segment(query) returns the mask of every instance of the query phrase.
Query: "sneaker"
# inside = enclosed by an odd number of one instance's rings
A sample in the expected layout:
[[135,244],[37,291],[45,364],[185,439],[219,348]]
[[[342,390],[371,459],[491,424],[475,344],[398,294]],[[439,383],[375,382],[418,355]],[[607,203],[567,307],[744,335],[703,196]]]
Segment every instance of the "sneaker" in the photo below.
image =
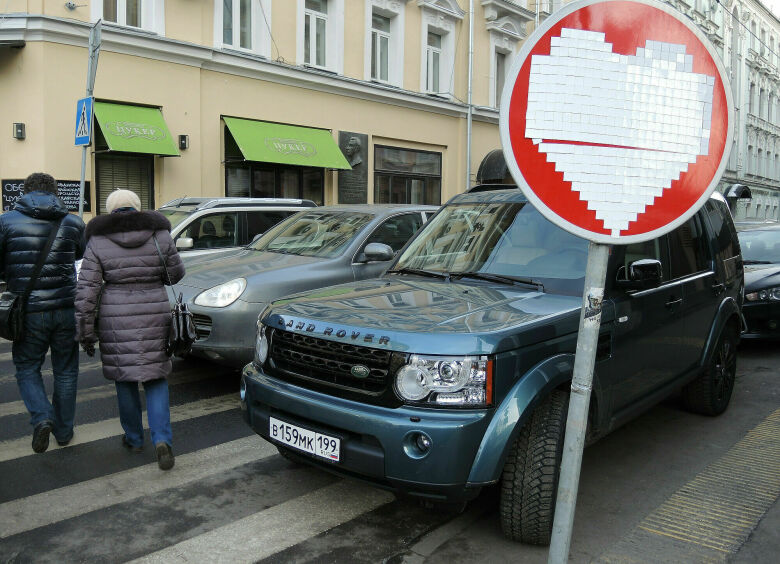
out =
[[49,443],[49,436],[53,428],[53,423],[47,420],[40,423],[34,428],[32,443],[32,448],[35,453],[42,453],[47,450]]
[[166,443],[161,442],[156,445],[156,452],[158,461],[158,465],[161,470],[169,470],[174,466],[175,460],[172,451],[171,446]]
[[138,453],[142,452],[143,448],[143,446],[142,445],[138,446],[132,445],[127,439],[126,435],[122,435],[122,445],[131,452]]

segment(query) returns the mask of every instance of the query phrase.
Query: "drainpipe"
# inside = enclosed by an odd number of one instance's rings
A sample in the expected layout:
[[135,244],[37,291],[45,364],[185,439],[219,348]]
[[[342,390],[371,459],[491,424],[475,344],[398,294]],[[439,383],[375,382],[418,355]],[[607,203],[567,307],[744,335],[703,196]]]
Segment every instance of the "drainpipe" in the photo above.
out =
[[466,152],[466,175],[465,190],[467,191],[470,187],[471,161],[472,123],[473,106],[472,105],[472,90],[473,68],[474,38],[474,7],[473,0],[469,0],[469,44],[468,67],[468,86],[467,103],[468,107],[467,114],[467,129]]

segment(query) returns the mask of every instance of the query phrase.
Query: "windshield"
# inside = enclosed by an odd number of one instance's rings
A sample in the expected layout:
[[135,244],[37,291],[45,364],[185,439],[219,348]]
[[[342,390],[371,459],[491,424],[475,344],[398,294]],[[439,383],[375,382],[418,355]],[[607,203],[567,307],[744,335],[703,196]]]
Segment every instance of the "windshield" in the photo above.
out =
[[171,224],[171,228],[173,229],[185,219],[191,215],[192,211],[172,210],[157,210],[162,214],[169,220]]
[[332,258],[338,256],[373,218],[371,214],[348,211],[311,211],[297,214],[277,225],[248,247],[256,250],[315,257]]
[[769,230],[753,230],[743,231],[738,234],[743,258],[747,262],[753,261],[763,263],[780,263],[780,230],[773,229]]
[[488,202],[450,205],[440,211],[409,246],[393,267],[395,271],[405,269],[444,273],[454,277],[464,273],[487,274],[541,282],[545,289],[566,293],[581,293],[587,257],[588,241],[568,233],[547,220],[531,205],[523,202]]

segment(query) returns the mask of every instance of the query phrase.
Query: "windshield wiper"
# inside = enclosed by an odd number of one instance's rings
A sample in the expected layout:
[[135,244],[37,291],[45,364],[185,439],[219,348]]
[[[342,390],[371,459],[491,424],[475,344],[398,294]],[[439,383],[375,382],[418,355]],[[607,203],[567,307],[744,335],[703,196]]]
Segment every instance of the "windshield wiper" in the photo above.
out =
[[411,274],[430,277],[435,278],[441,278],[450,281],[450,273],[446,272],[433,271],[421,269],[407,268],[405,267],[403,268],[396,269],[385,271],[389,274]]
[[519,277],[472,271],[474,272],[463,272],[451,273],[451,277],[460,279],[465,277],[490,281],[508,284],[521,284],[534,286],[544,293],[544,287],[541,282],[528,278],[523,278]]
[[742,261],[745,264],[773,264],[773,261],[761,260],[757,260],[747,259]]

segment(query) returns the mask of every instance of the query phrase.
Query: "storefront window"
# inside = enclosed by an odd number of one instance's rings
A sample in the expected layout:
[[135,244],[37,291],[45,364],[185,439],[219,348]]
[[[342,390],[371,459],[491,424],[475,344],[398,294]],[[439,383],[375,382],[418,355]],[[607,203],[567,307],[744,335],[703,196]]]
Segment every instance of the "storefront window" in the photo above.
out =
[[114,189],[127,189],[133,191],[139,196],[143,210],[154,209],[153,188],[153,155],[100,154],[96,156],[96,171],[97,185],[96,192],[98,203],[98,213],[103,214],[107,213],[105,204],[108,196]]
[[226,195],[232,197],[253,197],[309,199],[321,206],[324,202],[324,169],[318,168],[277,165],[270,163],[243,163],[226,163]]
[[418,151],[391,147],[375,146],[375,164],[374,199],[375,203],[406,203],[439,205],[441,201],[441,153],[436,152]]

